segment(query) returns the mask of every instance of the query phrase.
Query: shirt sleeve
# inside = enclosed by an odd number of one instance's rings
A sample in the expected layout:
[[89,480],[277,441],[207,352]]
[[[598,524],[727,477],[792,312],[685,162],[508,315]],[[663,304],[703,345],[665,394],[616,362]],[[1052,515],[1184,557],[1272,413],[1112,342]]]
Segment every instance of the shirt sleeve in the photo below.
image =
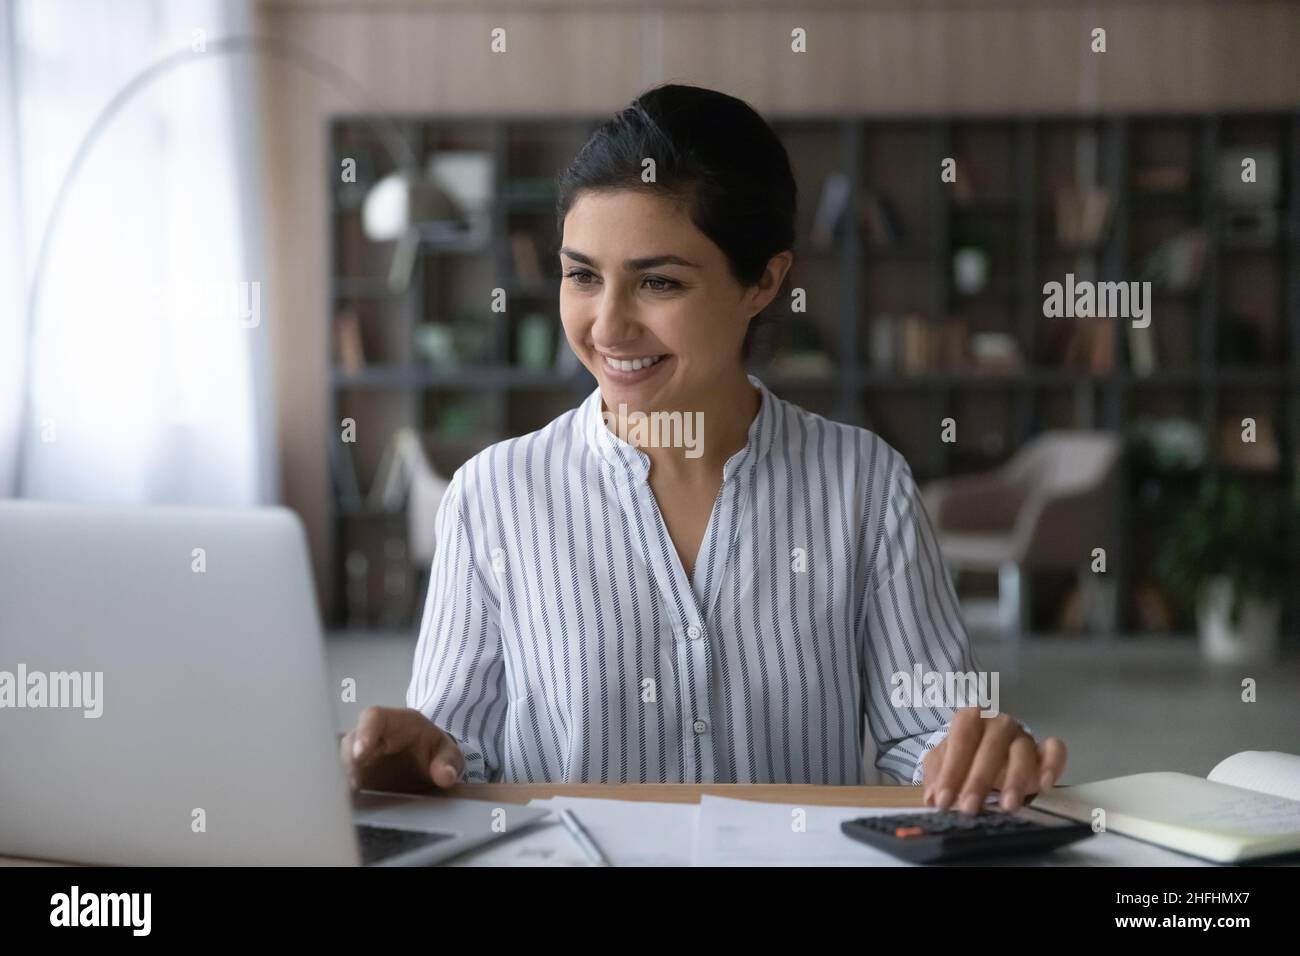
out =
[[[946,738],[956,708],[953,695],[944,694],[942,700],[916,692],[930,674],[940,687],[954,687],[960,696],[980,676],[953,586],[942,559],[936,536],[907,462],[895,451],[888,461],[884,500],[875,506],[875,550],[869,557],[869,575],[859,628],[865,639],[861,657],[868,724],[877,748],[876,767],[907,783],[922,783],[923,758]],[[959,696],[955,701],[963,706],[979,704],[978,697]],[[956,675],[974,675],[967,680]]]
[[466,761],[461,782],[487,782],[499,778],[502,766],[501,745],[507,703],[500,626],[499,600],[491,584],[492,566],[475,553],[472,524],[467,518],[464,489],[466,469],[456,471],[437,510],[435,551],[406,700],[408,706],[418,710],[457,742]]

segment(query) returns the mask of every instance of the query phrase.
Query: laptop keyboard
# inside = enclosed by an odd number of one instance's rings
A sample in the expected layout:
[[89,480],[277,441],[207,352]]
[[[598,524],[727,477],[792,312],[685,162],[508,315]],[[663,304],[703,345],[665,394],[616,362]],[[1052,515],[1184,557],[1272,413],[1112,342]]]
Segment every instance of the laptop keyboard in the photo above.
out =
[[447,840],[452,838],[452,834],[384,827],[356,823],[355,828],[357,833],[363,866],[369,865],[394,856]]

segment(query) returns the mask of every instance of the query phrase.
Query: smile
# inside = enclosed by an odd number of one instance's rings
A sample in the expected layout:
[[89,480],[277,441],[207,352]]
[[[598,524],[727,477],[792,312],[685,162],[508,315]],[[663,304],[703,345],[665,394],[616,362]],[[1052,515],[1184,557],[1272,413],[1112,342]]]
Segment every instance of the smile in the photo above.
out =
[[661,355],[648,356],[627,360],[615,359],[607,355],[602,355],[608,367],[617,371],[632,372],[647,368],[659,362],[665,356]]

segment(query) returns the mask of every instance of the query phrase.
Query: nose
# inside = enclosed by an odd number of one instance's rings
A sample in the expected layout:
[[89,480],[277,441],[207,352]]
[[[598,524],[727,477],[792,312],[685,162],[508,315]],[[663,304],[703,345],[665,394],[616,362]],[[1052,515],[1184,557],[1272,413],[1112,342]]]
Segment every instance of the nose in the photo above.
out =
[[639,335],[639,325],[632,310],[616,290],[608,290],[600,297],[591,331],[593,343],[600,348],[615,349],[627,343],[633,342]]

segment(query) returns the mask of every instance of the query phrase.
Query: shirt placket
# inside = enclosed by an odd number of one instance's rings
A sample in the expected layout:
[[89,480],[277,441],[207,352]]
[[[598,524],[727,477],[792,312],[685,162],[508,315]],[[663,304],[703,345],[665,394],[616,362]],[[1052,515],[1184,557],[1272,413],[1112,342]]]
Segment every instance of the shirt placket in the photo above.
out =
[[640,481],[633,490],[643,520],[653,539],[649,543],[654,559],[651,565],[666,619],[671,622],[672,645],[675,667],[675,683],[662,700],[676,709],[679,746],[683,755],[686,782],[714,782],[714,754],[710,667],[705,621],[694,590],[675,554],[648,481]]
[[[707,585],[702,583],[698,593],[676,554],[644,470],[625,467],[618,468],[616,480],[623,486],[622,501],[640,509],[640,515],[649,535],[648,548],[653,558],[649,563],[667,619],[672,622],[673,651],[676,668],[674,686],[659,699],[676,708],[685,781],[707,783],[716,782],[716,732],[711,686],[712,657],[706,616],[700,609],[714,610],[735,543],[737,517],[745,505],[745,494],[736,495],[734,487],[752,450],[748,445],[725,464],[723,485],[710,517],[720,522],[716,530],[718,548],[712,559],[705,553],[709,568],[696,567],[696,580],[707,574]],[[645,453],[628,449],[615,456],[624,467]],[[711,527],[706,533],[706,540],[715,533]]]

